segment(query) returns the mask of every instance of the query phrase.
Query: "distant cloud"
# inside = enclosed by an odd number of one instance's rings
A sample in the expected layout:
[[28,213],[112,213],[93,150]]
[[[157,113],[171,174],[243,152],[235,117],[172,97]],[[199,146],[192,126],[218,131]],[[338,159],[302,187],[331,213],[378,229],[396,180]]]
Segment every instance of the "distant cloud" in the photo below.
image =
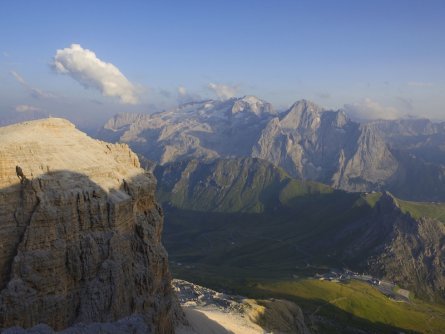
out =
[[53,98],[56,97],[52,94],[48,92],[43,91],[37,88],[33,87],[19,74],[15,71],[10,71],[10,73],[15,79],[25,90],[29,92],[31,96],[37,99]]
[[185,87],[183,86],[179,86],[178,89],[178,95],[182,97],[187,95],[187,91]]
[[73,44],[68,48],[57,50],[53,63],[55,71],[61,74],[67,74],[86,88],[94,88],[100,91],[104,96],[117,97],[121,103],[128,104],[137,104],[138,100],[137,91],[135,87],[120,71],[115,65],[103,61],[98,58],[95,53],[87,49],[82,48],[79,44]]
[[34,112],[41,111],[43,110],[39,108],[34,106],[23,104],[19,105],[18,104],[15,108],[15,111],[22,113],[23,112]]
[[179,86],[177,89],[177,93],[178,97],[177,98],[177,102],[181,104],[193,101],[197,101],[202,99],[200,95],[199,94],[191,93],[183,86]]
[[28,87],[29,87],[29,85],[22,76],[18,74],[18,73],[14,71],[10,71],[11,74],[16,80],[18,82],[22,85]]
[[238,91],[238,87],[236,86],[232,86],[223,84],[213,83],[209,83],[207,87],[216,95],[219,99],[224,100],[234,97]]
[[416,87],[430,87],[434,86],[433,83],[429,82],[423,82],[411,81],[407,83],[409,85],[407,86]]
[[360,103],[354,104],[345,104],[344,108],[348,115],[354,118],[365,120],[378,119],[387,119],[385,120],[396,119],[401,117],[404,115],[397,108],[384,106],[377,102],[369,98],[364,98]]

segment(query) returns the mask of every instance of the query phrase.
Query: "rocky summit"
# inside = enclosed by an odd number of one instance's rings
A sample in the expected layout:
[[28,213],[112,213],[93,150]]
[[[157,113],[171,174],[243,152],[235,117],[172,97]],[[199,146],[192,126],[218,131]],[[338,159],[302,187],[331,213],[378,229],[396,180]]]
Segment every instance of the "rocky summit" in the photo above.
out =
[[59,331],[74,325],[85,324],[82,332],[96,332],[100,323],[116,323],[103,328],[118,328],[122,332],[143,328],[142,332],[173,333],[175,320],[182,317],[170,283],[166,251],[161,243],[163,214],[154,197],[156,182],[152,175],[140,168],[137,156],[124,144],[115,145],[91,139],[64,119],[49,118],[0,128],[0,329],[42,327]]

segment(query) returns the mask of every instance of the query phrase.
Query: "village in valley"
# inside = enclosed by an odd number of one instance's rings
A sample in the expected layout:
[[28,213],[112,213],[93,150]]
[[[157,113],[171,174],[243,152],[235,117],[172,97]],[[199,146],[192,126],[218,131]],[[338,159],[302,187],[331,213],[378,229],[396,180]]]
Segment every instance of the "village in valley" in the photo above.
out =
[[322,274],[315,274],[313,279],[324,280],[339,283],[346,283],[351,280],[357,280],[365,282],[373,286],[390,299],[397,302],[410,302],[410,291],[400,288],[396,284],[392,282],[381,280],[370,275],[362,273],[362,274],[346,269],[341,270],[337,269],[331,269],[328,273]]

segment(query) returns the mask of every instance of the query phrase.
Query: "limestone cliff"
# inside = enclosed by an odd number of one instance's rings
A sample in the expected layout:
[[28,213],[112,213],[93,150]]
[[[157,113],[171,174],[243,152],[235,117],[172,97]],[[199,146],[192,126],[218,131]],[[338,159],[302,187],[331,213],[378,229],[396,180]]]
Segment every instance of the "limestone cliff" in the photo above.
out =
[[171,286],[166,252],[161,243],[163,214],[154,197],[156,183],[154,177],[140,168],[137,156],[125,145],[115,145],[91,139],[66,120],[51,118],[0,128],[0,328],[19,326],[27,328],[43,322],[58,331],[77,323],[110,322],[132,315],[141,316],[150,333],[173,333],[178,307]]

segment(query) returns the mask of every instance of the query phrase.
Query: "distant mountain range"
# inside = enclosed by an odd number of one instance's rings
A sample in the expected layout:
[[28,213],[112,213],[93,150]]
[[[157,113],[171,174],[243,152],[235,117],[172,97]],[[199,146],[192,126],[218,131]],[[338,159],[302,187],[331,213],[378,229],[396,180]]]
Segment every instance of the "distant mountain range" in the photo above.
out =
[[353,121],[341,110],[335,111],[325,110],[311,102],[304,100],[299,101],[286,111],[277,112],[269,102],[250,96],[223,101],[209,100],[184,104],[172,110],[151,114],[136,114],[130,113],[118,114],[108,121],[98,135],[101,139],[128,143],[137,153],[152,161],[162,164],[169,162],[191,159],[209,161],[218,158],[243,157],[256,157],[267,160],[282,168],[293,177],[325,183],[335,188],[352,191],[388,190],[402,198],[414,200],[445,201],[445,123],[436,123],[423,119],[386,121],[382,120],[363,124]]
[[156,167],[154,172],[158,182],[157,197],[163,204],[166,215],[164,242],[172,260],[191,265],[201,265],[200,274],[214,271],[220,275],[234,277],[237,270],[243,272],[243,277],[282,278],[296,273],[306,275],[314,268],[350,268],[390,280],[422,297],[432,300],[445,300],[445,282],[444,273],[445,205],[410,202],[399,200],[387,192],[363,193],[349,193],[310,181],[302,182],[291,177],[281,169],[266,161],[254,158],[218,159],[211,162],[200,162],[195,160],[170,163]]

